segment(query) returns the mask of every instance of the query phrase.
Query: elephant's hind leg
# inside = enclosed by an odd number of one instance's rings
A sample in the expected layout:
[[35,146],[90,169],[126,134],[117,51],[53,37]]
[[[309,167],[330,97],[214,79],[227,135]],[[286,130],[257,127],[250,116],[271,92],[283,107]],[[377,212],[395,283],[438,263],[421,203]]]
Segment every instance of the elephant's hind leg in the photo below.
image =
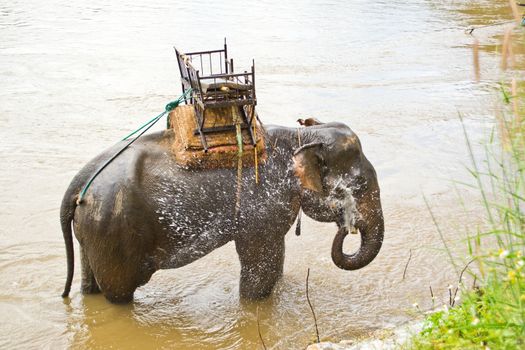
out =
[[125,289],[126,288],[107,288],[105,291],[103,288],[103,293],[106,299],[112,303],[117,304],[125,304],[130,303],[133,299],[134,292],[137,287],[133,288],[129,288]]
[[91,268],[87,255],[84,249],[81,246],[80,250],[81,264],[81,292],[84,294],[95,294],[100,293],[100,289],[97,283],[92,269]]
[[155,270],[149,262],[143,259],[138,259],[124,263],[117,263],[114,261],[104,266],[101,270],[95,269],[95,274],[101,290],[107,300],[113,303],[121,304],[131,302],[136,289],[148,282]]
[[242,298],[253,299],[262,299],[269,296],[278,280],[282,276],[284,261],[285,250],[284,237],[280,237],[273,241],[253,241],[244,238],[236,241],[236,247],[240,260],[241,266],[240,289],[240,294]]
[[134,293],[139,284],[134,281],[134,278],[130,277],[127,271],[119,269],[112,269],[116,274],[105,272],[103,275],[98,277],[100,288],[103,294],[107,300],[113,303],[120,304],[132,302]]

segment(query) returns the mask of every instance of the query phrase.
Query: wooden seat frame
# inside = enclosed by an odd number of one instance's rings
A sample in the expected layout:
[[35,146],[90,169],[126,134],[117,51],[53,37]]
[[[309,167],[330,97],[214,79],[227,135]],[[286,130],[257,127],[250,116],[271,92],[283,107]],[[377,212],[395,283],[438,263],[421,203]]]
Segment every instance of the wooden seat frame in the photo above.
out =
[[[191,87],[192,93],[186,102],[194,105],[196,121],[198,126],[194,133],[199,135],[204,151],[208,152],[208,145],[206,139],[206,134],[236,131],[235,123],[216,127],[205,127],[206,109],[211,108],[235,107],[239,108],[241,119],[241,128],[249,131],[251,145],[256,146],[256,136],[253,131],[253,123],[256,123],[256,116],[255,107],[257,103],[255,91],[255,65],[252,59],[251,70],[240,73],[234,73],[233,59],[228,59],[227,44],[225,39],[223,49],[216,50],[182,53],[174,47],[178,62],[181,78],[181,85],[183,93]],[[219,87],[230,81],[229,86],[242,85],[242,90],[229,87]],[[215,86],[209,90],[206,86]],[[200,67],[198,71],[195,66]]]

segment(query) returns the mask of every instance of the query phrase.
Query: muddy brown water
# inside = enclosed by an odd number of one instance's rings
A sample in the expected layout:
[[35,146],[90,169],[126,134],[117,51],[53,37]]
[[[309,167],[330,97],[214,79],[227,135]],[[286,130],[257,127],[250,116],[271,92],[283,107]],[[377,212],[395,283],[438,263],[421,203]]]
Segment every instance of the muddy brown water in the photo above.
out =
[[[430,307],[429,285],[440,299],[446,300],[447,285],[457,281],[421,196],[426,194],[450,244],[460,244],[466,224],[477,222],[481,216],[473,194],[464,192],[466,210],[459,204],[453,180],[469,181],[465,166],[469,161],[458,116],[461,111],[474,144],[488,135],[493,126],[495,80],[499,78],[497,55],[502,26],[474,31],[481,44],[481,83],[473,82],[471,38],[463,32],[466,27],[493,23],[511,18],[506,1],[460,2],[438,1],[325,1],[318,3],[294,1],[216,2],[122,2],[51,1],[0,1],[0,348],[140,348],[251,349],[260,347],[256,317],[259,308],[260,329],[267,346],[277,349],[301,349],[315,339],[314,324],[305,297],[306,270],[311,267],[310,294],[317,316],[322,340],[354,339],[381,328],[397,325],[417,316],[411,305],[417,301],[423,310]],[[239,265],[232,242],[185,268],[157,272],[149,283],[137,290],[133,304],[123,306],[111,305],[101,296],[80,295],[78,262],[70,301],[60,298],[66,274],[65,253],[57,214],[62,195],[72,177],[86,161],[162,110],[164,104],[179,94],[178,70],[171,45],[187,50],[220,48],[224,35],[228,37],[231,55],[241,67],[256,58],[258,111],[265,122],[292,126],[299,117],[314,116],[324,121],[341,120],[351,126],[361,138],[366,155],[376,167],[381,185],[386,225],[384,248],[374,262],[360,271],[348,272],[337,269],[329,257],[335,226],[304,219],[302,236],[288,235],[284,276],[269,299],[259,303],[244,302],[238,298]],[[522,52],[516,47],[518,69],[523,68]],[[410,249],[413,253],[403,281],[403,274]],[[357,243],[356,239],[345,243],[350,251]],[[523,42],[523,32],[517,31],[514,38]]]

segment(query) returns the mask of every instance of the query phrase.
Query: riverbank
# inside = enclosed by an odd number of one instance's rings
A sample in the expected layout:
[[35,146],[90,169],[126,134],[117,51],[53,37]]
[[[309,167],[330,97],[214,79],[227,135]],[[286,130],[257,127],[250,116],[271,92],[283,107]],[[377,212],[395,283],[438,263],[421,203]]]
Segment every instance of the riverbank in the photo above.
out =
[[349,340],[342,341],[338,343],[329,342],[325,342],[309,345],[305,350],[393,350],[407,345],[407,344],[414,335],[420,332],[423,326],[422,321],[412,321],[412,322],[390,329],[384,329],[373,333],[368,336],[361,339]]

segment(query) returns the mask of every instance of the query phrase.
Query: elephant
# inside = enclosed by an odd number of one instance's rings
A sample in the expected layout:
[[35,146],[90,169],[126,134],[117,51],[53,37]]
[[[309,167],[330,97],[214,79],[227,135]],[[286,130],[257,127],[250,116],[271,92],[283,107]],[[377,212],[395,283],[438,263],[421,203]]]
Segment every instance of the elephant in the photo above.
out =
[[[241,265],[239,292],[242,299],[258,300],[268,297],[282,274],[285,254],[285,236],[295,222],[300,210],[315,221],[336,223],[338,228],[331,250],[332,259],[337,267],[347,270],[359,269],[369,264],[379,252],[384,238],[384,220],[376,171],[364,154],[358,136],[345,123],[329,122],[300,128],[266,125],[264,139],[267,155],[265,162],[259,165],[259,182],[255,183],[255,167],[244,168],[241,180],[242,188],[239,206],[236,205],[237,169],[224,168],[200,170],[184,168],[177,163],[170,149],[175,136],[172,128],[144,135],[117,157],[95,178],[81,203],[77,203],[79,192],[98,168],[122,148],[123,143],[117,143],[89,162],[73,179],[64,196],[60,211],[61,226],[66,247],[67,265],[67,280],[62,297],[69,297],[74,267],[73,232],[79,243],[81,266],[81,293],[86,294],[102,292],[106,299],[114,303],[132,302],[135,289],[147,283],[156,270],[183,267],[233,240]],[[361,234],[360,247],[352,254],[343,253],[343,242],[348,233]]]

